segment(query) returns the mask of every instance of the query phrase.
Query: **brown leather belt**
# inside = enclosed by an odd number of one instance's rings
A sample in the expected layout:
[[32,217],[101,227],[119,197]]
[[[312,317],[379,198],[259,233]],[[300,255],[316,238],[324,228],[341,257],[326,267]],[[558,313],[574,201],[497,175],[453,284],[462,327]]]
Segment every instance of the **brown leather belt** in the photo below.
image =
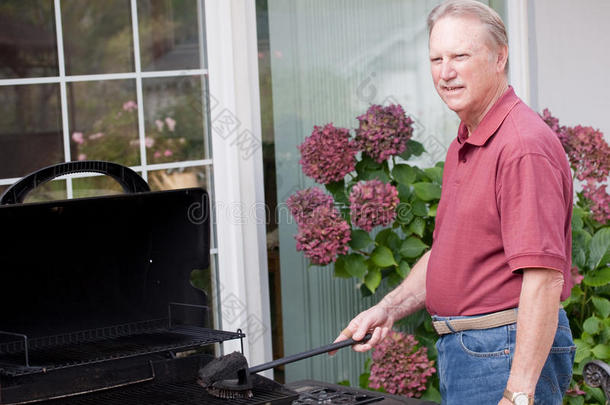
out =
[[474,330],[487,329],[506,325],[514,323],[517,321],[517,311],[514,309],[509,309],[473,318],[463,318],[439,321],[433,321],[433,327],[439,335],[454,333],[466,330]]

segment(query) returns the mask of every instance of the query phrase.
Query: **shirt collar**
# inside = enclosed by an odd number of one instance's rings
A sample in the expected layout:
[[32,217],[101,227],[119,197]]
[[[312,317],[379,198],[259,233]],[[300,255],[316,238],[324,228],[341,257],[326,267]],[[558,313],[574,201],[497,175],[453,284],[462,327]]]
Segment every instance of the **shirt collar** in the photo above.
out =
[[467,143],[477,146],[483,146],[497,130],[512,109],[520,100],[516,95],[512,86],[509,86],[506,92],[500,97],[486,114],[473,133],[468,137],[468,130],[465,124],[461,121],[458,131],[458,135],[457,139],[460,144]]

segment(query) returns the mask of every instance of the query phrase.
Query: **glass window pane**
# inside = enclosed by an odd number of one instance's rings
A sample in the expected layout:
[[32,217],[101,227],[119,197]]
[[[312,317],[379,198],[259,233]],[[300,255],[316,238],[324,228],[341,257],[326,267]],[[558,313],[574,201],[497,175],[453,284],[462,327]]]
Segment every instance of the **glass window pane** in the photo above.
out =
[[34,85],[0,86],[0,152],[0,178],[10,178],[23,176],[39,168],[63,161],[63,142],[59,87],[59,84],[38,84]]
[[198,13],[199,1],[167,0],[139,0],[138,5],[139,33],[140,39],[141,63],[143,71],[187,69],[197,69],[201,67],[200,58],[199,33],[202,29],[199,24]]
[[37,187],[28,194],[25,199],[24,202],[28,203],[33,202],[41,202],[58,200],[67,199],[66,180],[54,180],[43,184]]
[[134,71],[133,54],[133,41],[130,4],[129,0],[84,1],[80,0],[62,0],[61,5],[66,73],[68,75],[81,75],[126,72]]
[[93,177],[77,178],[72,179],[73,193],[74,198],[91,197],[124,193],[122,186],[115,180],[108,176],[91,176]]
[[212,170],[211,166],[200,166],[194,167],[152,171],[148,173],[148,180],[151,190],[155,191],[185,188],[201,187],[210,192],[209,181],[212,175]]
[[0,4],[0,79],[37,77],[58,75],[57,43],[56,39],[54,5],[52,1],[44,0],[3,0]]
[[107,81],[83,82],[70,83],[68,87],[71,145],[71,160],[106,160],[129,166],[140,164],[140,150],[138,136],[138,121],[135,88],[135,80],[111,80]]
[[200,76],[191,76],[189,77],[144,79],[143,84],[145,124],[146,132],[147,160],[149,164],[194,160],[208,158],[206,137],[203,124],[204,112],[202,100],[203,96],[202,89],[204,78]]

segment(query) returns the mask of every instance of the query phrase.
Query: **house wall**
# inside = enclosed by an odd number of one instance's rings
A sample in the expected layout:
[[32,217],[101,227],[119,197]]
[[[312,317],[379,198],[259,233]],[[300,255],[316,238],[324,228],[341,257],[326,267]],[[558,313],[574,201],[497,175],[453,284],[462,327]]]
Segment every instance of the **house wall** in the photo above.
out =
[[608,80],[608,69],[610,65],[610,46],[607,41],[610,36],[610,27],[607,23],[610,18],[610,3],[606,0],[588,0],[577,2],[570,0],[529,0],[529,13],[531,96],[530,105],[538,111],[548,107],[553,115],[559,118],[560,124],[572,126],[579,124],[600,129],[604,134],[606,140],[610,142],[610,80]]

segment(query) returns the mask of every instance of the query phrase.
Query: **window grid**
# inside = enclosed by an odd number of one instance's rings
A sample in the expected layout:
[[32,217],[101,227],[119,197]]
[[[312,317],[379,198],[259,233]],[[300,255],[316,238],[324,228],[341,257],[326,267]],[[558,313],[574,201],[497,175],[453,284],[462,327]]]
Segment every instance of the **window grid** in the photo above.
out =
[[[153,78],[195,76],[201,76],[204,81],[208,74],[207,69],[188,69],[142,72],[139,41],[139,29],[137,9],[137,0],[130,0],[135,72],[66,76],[63,40],[63,29],[61,11],[61,0],[54,0],[54,6],[57,42],[57,48],[59,76],[12,79],[0,79],[0,86],[6,86],[56,83],[60,85],[60,94],[62,121],[62,130],[64,146],[64,161],[69,162],[71,158],[69,118],[67,95],[67,83],[131,79],[136,79],[136,92],[138,108],[138,133],[140,144],[140,157],[141,165],[130,167],[140,173],[144,179],[148,181],[148,172],[155,170],[178,169],[200,166],[205,166],[206,174],[210,182],[212,159],[206,159],[156,164],[147,164],[145,141],[144,105],[143,100],[142,79]],[[197,8],[200,36],[200,66],[205,66],[203,27],[201,23],[203,16],[202,2],[197,2]],[[66,180],[66,190],[68,198],[73,198],[72,179],[98,176],[94,173],[88,174],[73,174],[60,177]],[[11,185],[21,178],[0,178],[0,185]],[[210,124],[204,116],[204,125]],[[205,99],[203,104],[208,105]]]

